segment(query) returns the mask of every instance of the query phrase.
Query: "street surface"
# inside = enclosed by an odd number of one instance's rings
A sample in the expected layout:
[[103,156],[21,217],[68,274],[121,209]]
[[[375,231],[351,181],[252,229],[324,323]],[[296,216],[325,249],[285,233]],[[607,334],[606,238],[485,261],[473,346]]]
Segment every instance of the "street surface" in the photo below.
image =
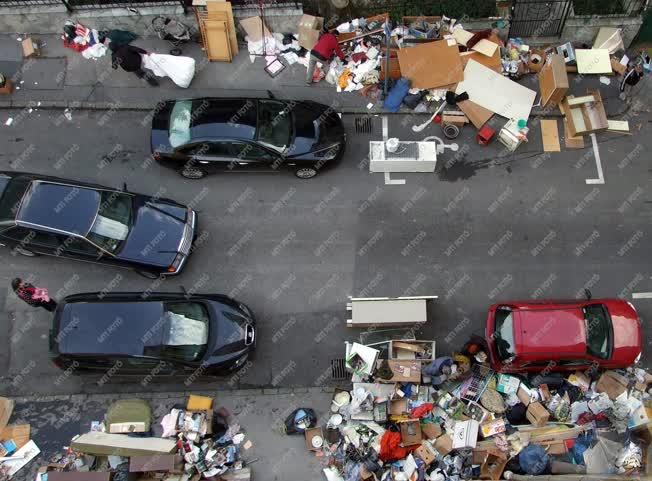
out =
[[[630,118],[633,135],[597,134],[605,184],[586,184],[598,175],[589,137],[583,150],[561,152],[542,155],[538,124],[532,127],[531,141],[505,157],[496,141],[489,147],[478,147],[468,127],[457,141],[465,154],[459,163],[449,151],[441,156],[438,174],[392,174],[392,178],[405,179],[405,185],[386,185],[383,174],[369,174],[366,162],[369,140],[382,140],[381,117],[374,117],[372,134],[356,134],[353,116],[343,116],[350,138],[342,165],[304,182],[289,172],[269,174],[226,174],[191,182],[149,160],[149,123],[145,112],[114,111],[96,112],[73,111],[69,122],[60,111],[2,112],[0,168],[61,176],[120,188],[125,180],[130,191],[162,195],[196,207],[204,237],[181,276],[154,283],[130,271],[51,258],[26,258],[3,251],[0,330],[4,348],[0,354],[1,391],[10,395],[174,391],[188,389],[307,386],[331,384],[331,361],[344,356],[344,340],[357,338],[357,333],[345,326],[347,296],[439,295],[430,307],[430,321],[417,337],[437,339],[439,353],[449,353],[474,333],[482,334],[488,305],[503,300],[581,297],[586,286],[596,297],[617,296],[633,301],[642,318],[647,340],[652,320],[652,299],[632,299],[632,294],[652,292],[652,263],[648,244],[652,236],[650,151],[652,135],[646,116]],[[30,278],[59,298],[76,292],[108,290],[186,290],[227,293],[250,305],[258,317],[258,349],[254,359],[237,376],[216,380],[153,379],[148,382],[116,376],[104,384],[91,377],[66,376],[48,360],[49,315],[14,299],[9,283],[15,277]],[[418,135],[410,129],[426,117],[389,116],[389,136],[407,140],[442,134],[439,126],[430,126]],[[3,126],[10,115],[15,123]]]

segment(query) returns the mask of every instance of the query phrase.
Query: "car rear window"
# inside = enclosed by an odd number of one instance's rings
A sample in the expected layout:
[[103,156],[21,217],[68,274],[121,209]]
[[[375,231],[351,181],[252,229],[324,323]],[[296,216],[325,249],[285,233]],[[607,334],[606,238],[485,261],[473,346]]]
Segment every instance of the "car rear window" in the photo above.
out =
[[587,352],[591,355],[603,359],[607,359],[611,357],[611,322],[606,308],[601,303],[584,307],[583,309],[586,327],[587,345]]
[[502,360],[506,360],[515,355],[515,348],[513,322],[513,312],[511,309],[501,307],[496,310],[495,317],[495,326],[494,339],[498,356]]
[[30,181],[25,179],[15,178],[11,179],[6,176],[0,176],[0,188],[2,191],[2,195],[0,198],[0,221],[14,220],[23,196],[29,185]]
[[185,144],[189,142],[191,138],[190,128],[192,117],[192,100],[179,100],[181,101],[176,101],[170,115],[169,132],[169,142],[172,147],[177,147]]
[[88,239],[108,251],[112,253],[116,252],[128,235],[131,221],[132,205],[132,199],[130,196],[116,192],[102,191],[99,209],[94,222],[88,235]]

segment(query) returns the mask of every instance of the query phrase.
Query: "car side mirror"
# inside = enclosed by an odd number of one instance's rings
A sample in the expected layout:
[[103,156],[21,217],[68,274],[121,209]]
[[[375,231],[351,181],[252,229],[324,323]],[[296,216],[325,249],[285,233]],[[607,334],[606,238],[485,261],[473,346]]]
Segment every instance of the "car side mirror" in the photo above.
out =
[[272,92],[271,90],[267,90],[267,94],[269,99],[276,99],[276,98]]

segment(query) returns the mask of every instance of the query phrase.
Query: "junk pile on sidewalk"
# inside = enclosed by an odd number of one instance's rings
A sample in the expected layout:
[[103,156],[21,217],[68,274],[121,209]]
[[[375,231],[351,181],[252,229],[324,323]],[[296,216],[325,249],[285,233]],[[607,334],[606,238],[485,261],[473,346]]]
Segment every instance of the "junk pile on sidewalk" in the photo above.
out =
[[[628,132],[628,123],[608,120],[598,91],[571,95],[568,73],[599,76],[602,84],[623,83],[625,93],[652,66],[646,53],[631,59],[625,53],[620,28],[600,28],[592,48],[568,43],[533,49],[519,38],[502,39],[500,29],[469,31],[454,19],[443,17],[403,17],[401,24],[390,30],[388,14],[350,20],[330,29],[345,57],[344,62],[337,56],[317,64],[312,81],[330,83],[340,92],[359,92],[375,101],[381,97],[385,76],[389,77],[389,91],[384,99],[384,109],[395,111],[402,107],[418,112],[438,112],[432,122],[439,124],[445,137],[456,138],[465,126],[471,124],[477,131],[477,143],[486,145],[496,138],[511,152],[528,139],[530,114],[534,106],[550,111],[559,105],[566,118],[567,148],[575,148],[583,135],[605,130]],[[297,34],[271,33],[259,16],[241,21],[252,56],[265,56],[265,64],[274,66],[274,76],[293,63],[309,66],[310,52],[318,42],[324,26],[324,18],[305,15],[300,20]],[[541,125],[546,151],[558,151],[559,136],[556,120]],[[529,74],[538,75],[539,92],[521,85],[516,81]],[[506,119],[502,126],[490,121],[495,114]],[[590,118],[585,125],[581,124],[582,113]]]
[[31,428],[29,424],[8,424],[15,405],[14,401],[8,398],[0,397],[0,481],[4,481],[9,480],[25,466],[40,454],[40,449],[31,438]]
[[126,481],[152,479],[171,481],[197,481],[201,479],[216,481],[246,481],[251,479],[251,471],[240,457],[241,451],[251,448],[252,444],[246,437],[237,421],[225,408],[213,409],[213,400],[207,397],[190,395],[187,404],[174,407],[160,422],[163,432],[161,437],[153,437],[152,412],[149,403],[139,399],[115,401],[108,409],[104,420],[93,422],[90,432],[75,436],[65,451],[50,459],[48,464],[39,468],[37,481],[71,481],[75,480],[94,481]]
[[327,481],[435,481],[471,479],[505,479],[526,480],[528,475],[567,475],[557,479],[602,481],[613,475],[631,476],[645,473],[647,448],[652,438],[652,420],[651,375],[635,366],[624,370],[554,372],[555,365],[542,366],[543,372],[532,376],[495,373],[489,366],[485,342],[476,338],[469,341],[461,352],[436,358],[434,341],[419,341],[397,338],[372,345],[346,343],[346,367],[352,374],[352,390],[336,389],[332,399],[331,411],[318,419],[314,411],[304,407],[287,418],[288,432],[301,432],[305,437],[306,448],[321,460]]

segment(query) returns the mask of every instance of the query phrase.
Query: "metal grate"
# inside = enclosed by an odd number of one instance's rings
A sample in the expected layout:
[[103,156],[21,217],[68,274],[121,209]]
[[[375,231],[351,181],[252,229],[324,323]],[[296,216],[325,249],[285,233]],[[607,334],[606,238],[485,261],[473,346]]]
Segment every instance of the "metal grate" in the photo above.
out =
[[373,117],[357,117],[354,119],[355,125],[355,129],[356,133],[361,134],[371,134],[373,131]]
[[346,369],[345,364],[345,359],[341,358],[339,359],[331,359],[331,378],[337,380],[348,379],[349,375]]

